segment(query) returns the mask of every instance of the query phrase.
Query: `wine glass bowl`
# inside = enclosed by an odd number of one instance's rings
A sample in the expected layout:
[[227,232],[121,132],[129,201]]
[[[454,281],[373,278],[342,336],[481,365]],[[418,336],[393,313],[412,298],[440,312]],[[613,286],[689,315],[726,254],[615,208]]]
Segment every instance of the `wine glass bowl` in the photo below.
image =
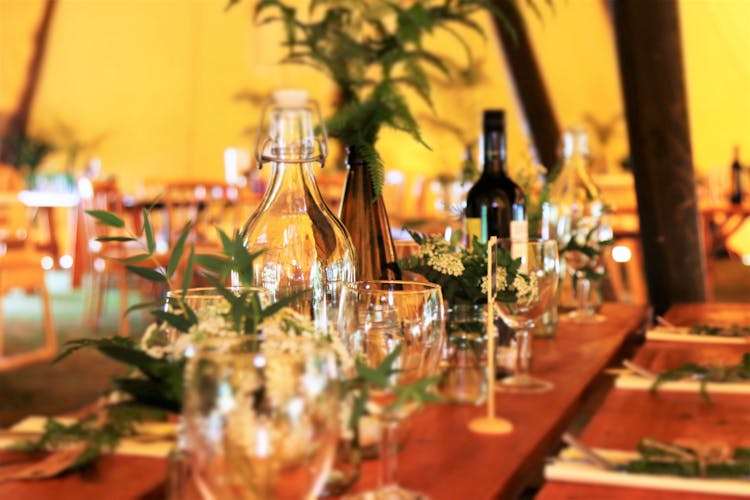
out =
[[[501,279],[496,279],[496,285],[499,292],[495,304],[496,309],[508,327],[514,331],[514,337],[511,342],[510,353],[514,374],[501,380],[498,389],[516,392],[542,392],[552,389],[552,383],[529,376],[529,372],[532,354],[531,335],[530,331],[555,298],[558,282],[558,260],[557,245],[555,241],[547,240],[513,241],[509,239],[499,239],[497,246],[497,253],[506,255],[497,257],[498,262],[506,261],[509,254],[517,263],[512,282],[507,275],[509,271],[499,267],[497,274],[507,274]],[[513,294],[516,300],[508,300],[508,293]],[[507,353],[501,353],[502,359],[507,359]]]
[[571,321],[581,323],[594,323],[603,321],[604,317],[596,312],[594,307],[590,304],[591,284],[591,277],[601,273],[601,254],[603,245],[612,240],[612,232],[610,227],[603,222],[601,215],[592,214],[571,219],[569,232],[566,236],[564,245],[561,252],[565,260],[566,266],[571,274],[577,303],[576,309],[568,313],[565,318]]
[[193,357],[188,360],[185,375],[185,398],[183,410],[184,434],[192,486],[202,498],[254,499],[259,498],[311,498],[321,490],[332,462],[339,432],[338,415],[338,376],[333,355],[324,351],[310,353],[266,352],[255,339],[248,336],[234,339],[209,339],[199,344]]
[[443,306],[440,286],[431,283],[385,280],[381,281],[364,281],[345,284],[340,301],[339,318],[339,331],[345,345],[351,354],[370,370],[377,370],[386,361],[392,361],[391,370],[387,375],[388,383],[377,389],[369,391],[368,409],[373,409],[380,422],[380,447],[381,469],[380,486],[376,491],[362,493],[360,498],[417,498],[424,496],[400,487],[396,482],[396,460],[398,445],[398,424],[416,408],[414,404],[394,405],[396,397],[391,389],[396,385],[409,384],[437,374],[445,338],[443,326]]

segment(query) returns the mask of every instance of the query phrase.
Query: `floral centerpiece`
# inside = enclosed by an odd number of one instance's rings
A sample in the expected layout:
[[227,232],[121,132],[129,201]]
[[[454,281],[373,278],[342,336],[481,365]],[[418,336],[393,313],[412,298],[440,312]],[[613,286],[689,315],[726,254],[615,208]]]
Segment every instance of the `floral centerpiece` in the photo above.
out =
[[[429,281],[440,284],[447,307],[446,322],[446,331],[448,338],[448,365],[440,384],[442,394],[456,402],[481,402],[485,396],[484,370],[482,366],[485,355],[487,302],[488,246],[475,239],[472,246],[468,248],[459,244],[460,233],[450,242],[439,235],[427,236],[411,231],[411,236],[419,246],[415,253],[399,262],[403,269],[420,275]],[[530,301],[537,292],[536,277],[522,272],[520,259],[513,259],[509,251],[497,249],[495,253],[493,294],[495,301],[511,304],[521,301]],[[500,320],[496,310],[497,306],[493,304],[492,312],[494,329],[498,334],[499,344],[508,344],[511,340],[512,333]]]
[[[417,252],[399,262],[403,269],[420,275],[429,281],[441,285],[443,296],[449,307],[460,305],[480,305],[487,303],[487,269],[488,245],[475,240],[469,248],[459,244],[460,234],[456,233],[450,242],[439,235],[428,236],[410,231],[412,238],[419,246]],[[495,300],[510,303],[527,299],[535,292],[534,276],[521,272],[521,259],[513,259],[510,252],[499,249],[496,253],[497,257],[495,277]]]

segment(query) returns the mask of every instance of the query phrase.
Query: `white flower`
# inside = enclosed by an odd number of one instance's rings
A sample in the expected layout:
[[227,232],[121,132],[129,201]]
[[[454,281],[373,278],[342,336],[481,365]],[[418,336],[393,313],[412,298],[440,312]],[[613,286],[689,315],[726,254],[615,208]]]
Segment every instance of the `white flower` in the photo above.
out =
[[[495,291],[505,290],[508,288],[507,279],[507,273],[506,269],[502,267],[498,267],[495,276]],[[487,286],[487,277],[483,275],[480,286],[482,293],[486,295],[488,293]]]
[[512,286],[515,290],[518,298],[518,300],[528,303],[532,302],[535,298],[538,292],[538,288],[537,277],[534,275],[517,274],[515,278]]
[[444,274],[451,276],[461,276],[464,271],[464,266],[459,254],[452,252],[447,253],[430,255],[427,260],[427,264],[436,270]]

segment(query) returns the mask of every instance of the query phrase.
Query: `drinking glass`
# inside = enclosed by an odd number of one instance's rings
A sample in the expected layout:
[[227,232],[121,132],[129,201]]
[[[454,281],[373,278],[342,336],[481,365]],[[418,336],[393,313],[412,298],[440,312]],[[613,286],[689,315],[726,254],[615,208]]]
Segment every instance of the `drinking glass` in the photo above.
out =
[[[438,374],[442,348],[445,340],[443,325],[444,313],[440,286],[429,283],[401,281],[361,281],[344,285],[340,301],[339,318],[339,330],[347,349],[369,367],[376,368],[398,348],[401,348],[392,368],[398,370],[391,375],[391,384],[407,384]],[[388,407],[394,400],[394,395],[386,390],[378,391],[370,390],[370,401],[381,410],[378,415],[380,422],[380,484],[377,490],[362,493],[360,498],[386,498],[390,499],[419,498],[425,495],[399,487],[396,480],[398,443],[397,434],[399,423],[414,409],[411,404],[394,409]]]
[[604,321],[604,316],[596,313],[595,309],[590,303],[592,283],[590,277],[591,273],[599,273],[601,266],[602,245],[612,240],[612,231],[600,216],[581,216],[571,221],[569,234],[562,252],[567,267],[572,276],[576,300],[576,308],[565,315],[565,319],[579,323],[594,323]]
[[516,301],[496,300],[496,307],[503,320],[513,331],[514,339],[512,343],[513,365],[513,375],[502,379],[498,385],[498,389],[516,392],[542,392],[550,390],[554,386],[549,382],[529,376],[532,354],[532,330],[555,297],[558,281],[558,259],[557,242],[550,240],[513,241],[509,239],[499,239],[497,245],[497,261],[502,262],[509,256],[520,261],[515,278],[511,281],[509,272],[498,265],[495,281],[499,298],[506,298],[509,292],[515,292]]
[[192,489],[200,498],[243,499],[289,499],[312,498],[320,492],[333,460],[339,431],[338,415],[339,391],[335,356],[322,348],[313,352],[296,352],[292,349],[265,349],[253,335],[235,339],[213,338],[201,342],[186,367],[183,415],[184,435]]

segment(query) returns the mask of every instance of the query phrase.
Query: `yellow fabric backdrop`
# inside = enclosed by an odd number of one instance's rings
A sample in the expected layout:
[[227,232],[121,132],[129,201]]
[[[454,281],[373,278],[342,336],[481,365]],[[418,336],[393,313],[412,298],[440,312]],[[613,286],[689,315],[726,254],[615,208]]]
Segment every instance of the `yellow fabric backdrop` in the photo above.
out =
[[[252,147],[252,138],[242,132],[257,123],[259,108],[235,97],[244,90],[261,96],[280,86],[305,86],[327,107],[333,93],[327,80],[311,70],[275,64],[281,55],[278,32],[253,26],[249,2],[224,12],[225,0],[59,0],[41,83],[32,114],[31,131],[56,139],[62,126],[70,127],[81,142],[94,144],[80,154],[78,169],[89,156],[101,157],[104,171],[117,175],[125,189],[134,190],[142,181],[189,177],[222,178],[224,148],[231,146]],[[732,145],[740,144],[750,164],[750,29],[750,1],[688,1],[680,2],[695,164],[699,170],[728,169]],[[583,122],[587,113],[599,124],[615,120],[615,133],[606,155],[614,163],[627,154],[627,142],[620,93],[612,30],[602,2],[595,0],[556,1],[553,11],[543,8],[543,19],[527,13],[529,28],[560,126]],[[509,78],[488,19],[482,19],[490,37],[471,39],[478,60],[482,61],[483,82],[463,91],[451,84],[434,89],[438,115],[464,130],[464,139],[478,135],[481,109],[502,106],[509,110],[509,155],[513,169],[523,163],[528,141]],[[0,119],[12,111],[22,87],[43,0],[0,0]],[[384,132],[381,147],[387,167],[404,171],[411,180],[458,172],[463,140],[423,119],[425,136],[433,151],[425,150],[400,134]],[[64,154],[51,156],[44,167],[51,170],[63,168]],[[445,48],[451,44],[439,37],[430,43]],[[452,58],[460,59],[460,52],[444,49]],[[419,104],[419,114],[431,112]]]

